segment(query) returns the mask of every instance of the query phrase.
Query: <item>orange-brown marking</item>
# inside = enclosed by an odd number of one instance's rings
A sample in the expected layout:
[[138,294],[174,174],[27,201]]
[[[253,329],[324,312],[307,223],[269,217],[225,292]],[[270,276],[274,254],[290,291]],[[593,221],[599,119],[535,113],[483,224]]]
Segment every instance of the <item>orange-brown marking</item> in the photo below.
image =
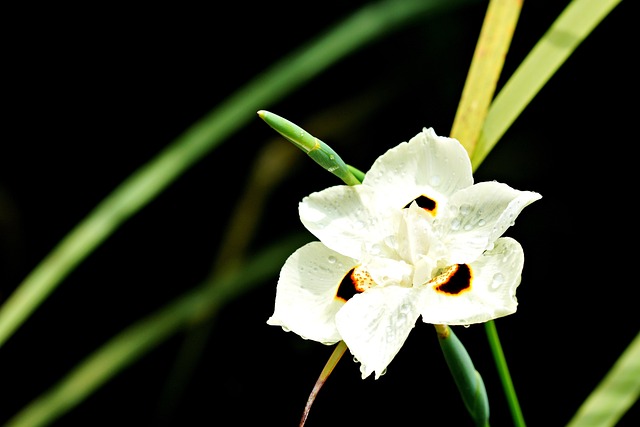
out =
[[448,267],[440,274],[429,282],[434,285],[434,289],[439,292],[452,296],[459,295],[470,290],[472,286],[473,275],[470,267],[466,264],[455,264]]

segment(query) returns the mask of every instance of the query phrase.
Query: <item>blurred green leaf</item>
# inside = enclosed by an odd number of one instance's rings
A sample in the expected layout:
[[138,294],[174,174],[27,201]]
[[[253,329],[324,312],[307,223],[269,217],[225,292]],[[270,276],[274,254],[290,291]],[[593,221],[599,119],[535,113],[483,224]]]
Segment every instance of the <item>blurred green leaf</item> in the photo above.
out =
[[614,427],[624,415],[640,397],[640,332],[629,345],[607,374],[587,398],[567,425],[567,427]]
[[6,423],[4,427],[32,427],[48,425],[57,419],[84,400],[93,392],[121,371],[196,318],[202,320],[214,316],[218,310],[232,299],[254,288],[264,280],[275,275],[286,258],[296,249],[308,241],[308,235],[290,237],[268,247],[245,263],[244,268],[240,271],[226,275],[199,286],[173,301],[163,308],[126,328],[79,364],[57,384],[33,401]]
[[415,0],[403,1],[385,0],[365,6],[317,38],[281,60],[240,89],[188,129],[153,159],[124,181],[61,241],[53,250],[25,279],[0,308],[0,347],[69,273],[126,221],[157,196],[186,170],[206,155],[226,138],[255,118],[255,111],[268,107],[349,54],[378,38],[420,17],[456,6],[464,1],[429,0]]

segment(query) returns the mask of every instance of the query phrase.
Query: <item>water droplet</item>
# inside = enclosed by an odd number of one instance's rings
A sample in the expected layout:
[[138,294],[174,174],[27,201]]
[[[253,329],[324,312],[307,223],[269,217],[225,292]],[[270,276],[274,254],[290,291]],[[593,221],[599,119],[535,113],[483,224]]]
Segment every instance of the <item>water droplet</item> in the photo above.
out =
[[490,285],[491,289],[496,290],[494,289],[498,289],[505,281],[505,276],[501,273],[496,273],[493,277],[492,281]]
[[359,361],[354,355],[353,360],[355,363],[359,363]]
[[471,224],[467,223],[464,227],[465,232],[466,231],[470,231],[473,227]]
[[397,315],[396,324],[397,326],[401,326],[405,324],[407,320],[407,318],[406,314],[402,313],[400,313]]
[[451,225],[451,229],[454,231],[456,231],[460,229],[461,223],[460,219],[456,218],[452,221]]
[[382,376],[386,374],[387,372],[387,368],[385,368],[381,371],[383,372],[380,372],[379,376]]
[[460,213],[463,215],[468,215],[471,210],[471,206],[467,204],[463,204],[460,208]]
[[483,219],[481,219],[479,220],[477,225],[481,227],[485,225],[486,225],[486,221]]
[[439,186],[441,182],[441,180],[440,176],[436,175],[433,176],[432,175],[429,181],[431,185],[435,187]]
[[471,326],[468,324],[463,325],[464,328],[468,328]]
[[384,243],[391,248],[396,248],[396,240],[395,236],[391,235],[384,238]]
[[333,264],[338,260],[333,256],[329,256],[328,258],[328,262],[331,264]]

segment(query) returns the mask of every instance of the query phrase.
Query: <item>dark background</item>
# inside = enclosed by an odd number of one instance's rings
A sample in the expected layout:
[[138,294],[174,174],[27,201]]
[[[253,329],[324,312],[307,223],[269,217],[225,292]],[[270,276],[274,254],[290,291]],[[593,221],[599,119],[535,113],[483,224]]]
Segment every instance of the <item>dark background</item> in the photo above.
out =
[[[17,8],[5,14],[3,101],[3,138],[0,147],[0,301],[4,300],[47,253],[117,185],[201,117],[269,65],[368,2],[354,0],[332,5],[310,2],[303,5],[230,3],[221,8],[212,5],[116,6]],[[622,2],[587,38],[515,122],[477,172],[475,181],[498,180],[519,189],[541,192],[543,199],[526,208],[507,234],[519,240],[527,254],[517,313],[496,322],[525,418],[530,426],[564,425],[638,332],[637,280],[634,272],[636,228],[626,228],[633,213],[635,158],[631,151],[638,140],[632,120],[637,90],[632,74],[634,16],[629,2]],[[71,274],[0,350],[0,423],[60,379],[82,359],[123,328],[201,282],[211,270],[232,211],[242,191],[256,154],[275,133],[257,117],[196,165],[123,226]],[[173,336],[60,419],[55,425],[297,425],[309,392],[333,349],[265,325],[273,307],[276,279],[268,276],[259,288],[230,302],[217,316],[194,374],[179,398],[165,403],[163,391],[184,337]],[[334,147],[347,162],[364,170],[387,149],[417,134],[425,125],[446,136],[450,130],[487,4],[471,0],[459,8],[417,21],[356,52],[268,109],[301,125]],[[472,425],[447,370],[431,325],[419,323],[382,378],[361,380],[357,364],[346,354],[318,396],[306,426],[340,425]],[[297,203],[305,194],[340,183],[300,153],[295,166],[268,200],[248,251],[253,253],[279,237],[304,230],[297,216]],[[525,2],[499,85],[503,84],[568,2]],[[493,427],[512,425],[482,326],[455,329],[483,376],[489,394]],[[636,404],[619,425],[630,425],[640,415]]]

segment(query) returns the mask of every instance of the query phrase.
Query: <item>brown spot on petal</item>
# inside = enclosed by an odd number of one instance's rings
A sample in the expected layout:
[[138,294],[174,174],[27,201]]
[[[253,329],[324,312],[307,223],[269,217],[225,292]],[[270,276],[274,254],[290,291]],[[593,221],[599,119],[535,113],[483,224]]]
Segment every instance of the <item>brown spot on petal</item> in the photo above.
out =
[[342,280],[337,291],[336,297],[345,301],[347,301],[357,293],[361,293],[375,285],[375,283],[368,272],[359,265],[348,272]]
[[404,208],[408,208],[414,200],[418,206],[422,208],[431,214],[435,217],[437,209],[437,202],[434,200],[424,195],[422,195],[407,204]]
[[433,284],[436,291],[443,293],[447,295],[455,296],[470,290],[473,277],[470,267],[466,264],[454,264],[456,265],[449,266],[436,277],[432,279],[429,283]]

